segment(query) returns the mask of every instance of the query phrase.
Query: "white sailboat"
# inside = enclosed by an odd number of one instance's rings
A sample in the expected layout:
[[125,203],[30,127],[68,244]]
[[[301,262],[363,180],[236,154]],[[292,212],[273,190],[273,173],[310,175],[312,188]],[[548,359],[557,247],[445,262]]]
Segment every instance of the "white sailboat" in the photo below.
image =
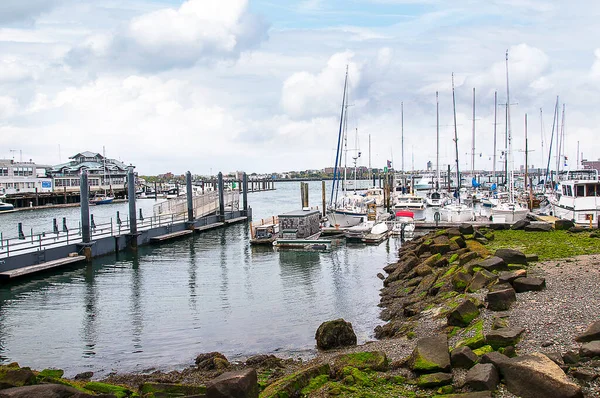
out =
[[508,144],[507,153],[510,170],[508,174],[509,179],[508,183],[509,187],[509,192],[508,201],[500,203],[494,207],[492,207],[491,213],[493,222],[513,223],[525,218],[529,212],[529,209],[520,205],[515,199],[514,192],[514,177],[512,151],[512,139],[510,123],[510,106],[509,87],[508,64],[508,49],[506,55],[506,76],[507,88],[506,119],[506,131]]
[[449,203],[449,199],[445,193],[440,190],[440,180],[439,157],[439,95],[436,90],[436,179],[434,187],[432,191],[428,193],[426,200],[427,206],[432,207],[441,207]]
[[[109,194],[105,187],[102,195],[98,195],[97,192],[90,200],[90,204],[97,205],[108,204],[112,203],[115,198],[112,194],[113,193]],[[102,184],[106,187],[106,160],[104,146],[103,148],[103,179]],[[110,176],[109,178],[109,186],[110,184]]]

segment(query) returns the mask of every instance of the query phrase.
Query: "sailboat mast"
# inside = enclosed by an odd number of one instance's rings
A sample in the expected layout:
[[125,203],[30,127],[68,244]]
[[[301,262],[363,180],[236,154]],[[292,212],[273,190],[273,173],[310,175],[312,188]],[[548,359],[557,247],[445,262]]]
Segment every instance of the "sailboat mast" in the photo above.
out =
[[342,191],[344,192],[346,191],[347,175],[347,159],[348,155],[347,140],[348,142],[347,125],[348,121],[347,116],[347,110],[349,105],[348,102],[348,90],[346,90],[346,97],[345,106],[343,134],[344,140],[344,178],[342,184]]
[[[452,72],[452,89],[453,103],[454,125],[454,130],[455,136],[454,140],[455,144],[456,164],[457,186],[457,191],[460,190],[461,184],[459,168],[458,145],[457,128],[456,109],[455,92],[454,79],[454,75]],[[460,194],[458,197],[460,203]]]
[[565,153],[566,155],[565,140],[565,104],[563,103],[562,115],[561,134],[561,152],[560,150],[562,160],[564,158],[565,161],[560,162],[564,165],[566,162],[566,158]]
[[553,119],[553,123],[551,136],[549,150],[547,165],[546,174],[546,185],[548,181],[548,177],[551,177],[550,165],[551,159],[552,149],[554,138],[554,134],[556,126],[557,115],[558,109],[559,98],[557,95],[557,99],[556,101]]
[[532,209],[531,196],[531,192],[528,188],[528,147],[527,130],[528,126],[527,119],[527,114],[525,114],[525,177],[524,188],[528,193],[529,191],[529,206],[528,206],[530,210]]
[[[337,193],[339,185],[339,167],[341,144],[341,138],[343,121],[345,109],[346,91],[347,87],[348,75],[348,67],[347,65],[344,85],[342,106],[341,109],[340,122],[338,136],[338,140],[336,154],[336,158],[334,168],[334,173],[333,177],[332,190],[330,198],[330,206],[334,206],[337,201]],[[334,200],[334,191],[335,193],[335,203]]]
[[[496,165],[497,147],[496,149],[497,141],[496,137],[497,129],[497,106],[498,108],[497,101],[497,91],[495,91],[494,98],[494,131],[493,152],[493,171],[492,175],[494,179],[496,176]],[[496,181],[497,183],[497,179],[496,177]]]
[[559,128],[560,124],[559,117],[560,117],[559,110],[559,104],[557,99],[556,114],[555,113],[556,121],[556,146],[557,150],[556,159],[556,182],[558,182],[558,177],[560,166],[560,137]]
[[471,163],[471,177],[473,178],[475,174],[474,172],[475,170],[475,164],[474,166],[475,160],[475,88],[473,88],[473,116],[472,137],[472,142]]
[[402,157],[401,161],[402,163],[402,174],[404,174],[405,167],[404,160],[404,121],[403,106],[403,102],[401,102],[401,143],[402,149],[401,147]]
[[440,175],[439,160],[439,95],[437,91],[436,92],[436,172],[437,176],[436,185],[436,191],[439,190]]
[[506,71],[507,93],[506,120],[507,122],[507,136],[508,146],[507,167],[510,167],[509,182],[509,189],[510,201],[514,203],[513,180],[513,173],[512,144],[512,140],[510,122],[510,107],[509,84],[508,57],[508,49],[506,52]]
[[368,175],[369,181],[371,181],[371,171],[372,173],[371,164],[371,134],[369,134],[369,153],[368,168],[369,166]]
[[541,107],[540,109],[540,125],[541,145],[541,151],[542,163],[543,165],[545,153],[544,150],[544,138],[543,119],[543,111]]

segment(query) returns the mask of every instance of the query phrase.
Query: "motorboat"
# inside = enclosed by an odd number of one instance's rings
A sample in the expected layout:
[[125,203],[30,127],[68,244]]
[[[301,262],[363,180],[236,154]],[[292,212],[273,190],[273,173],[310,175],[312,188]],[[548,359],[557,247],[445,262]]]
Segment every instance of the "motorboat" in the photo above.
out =
[[598,225],[600,214],[600,182],[597,170],[576,170],[560,173],[559,176],[559,181],[557,189],[554,195],[549,195],[549,199],[554,216],[559,218],[571,220],[576,224],[583,226]]
[[473,221],[475,218],[475,216],[473,208],[464,204],[457,203],[453,203],[445,206],[440,209],[441,220],[451,222],[460,223]]
[[111,204],[115,198],[114,197],[114,196],[105,195],[101,195],[99,196],[95,196],[89,200],[91,205],[96,205]]
[[491,213],[492,221],[498,223],[513,223],[520,220],[526,218],[530,210],[516,202],[503,202],[492,208]]
[[414,233],[415,227],[414,216],[414,212],[405,210],[400,210],[395,213],[395,217],[391,224],[392,224],[391,233],[392,235],[405,236],[410,236]]
[[428,190],[434,188],[434,176],[432,175],[425,175],[420,178],[414,182],[413,188],[416,190]]
[[277,238],[279,234],[279,223],[277,217],[273,217],[269,219],[262,220],[258,223],[252,223],[250,227],[250,231],[251,235],[250,242],[251,245],[272,245]]
[[11,204],[1,201],[0,202],[0,212],[3,211],[9,211],[14,210],[14,206]]
[[424,198],[413,194],[403,194],[397,195],[394,199],[394,207],[393,205],[394,210],[408,209],[417,210],[422,210],[426,208],[426,203]]
[[348,228],[344,231],[344,236],[347,242],[354,243],[358,243],[362,242],[362,238],[367,234],[370,233],[371,229],[376,225],[376,221],[371,220],[367,220],[356,225]]
[[433,191],[428,194],[426,200],[427,206],[432,207],[439,207],[443,206],[448,203],[450,199],[443,193],[438,191]]
[[379,222],[372,227],[368,234],[367,234],[362,238],[362,242],[369,244],[378,244],[389,237],[389,228],[386,222]]

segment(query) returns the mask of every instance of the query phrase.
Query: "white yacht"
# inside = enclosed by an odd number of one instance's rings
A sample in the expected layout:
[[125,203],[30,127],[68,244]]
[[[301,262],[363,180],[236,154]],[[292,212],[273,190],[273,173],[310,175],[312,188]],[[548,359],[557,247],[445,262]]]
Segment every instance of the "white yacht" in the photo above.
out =
[[518,202],[506,202],[500,203],[494,207],[492,207],[491,213],[493,222],[506,223],[513,223],[517,221],[521,220],[525,218],[529,212],[529,209],[520,205]]
[[384,206],[384,192],[382,188],[373,187],[368,189],[367,190],[365,194],[365,199],[370,202],[370,201],[374,201],[378,207],[380,207]]
[[549,197],[554,216],[564,219],[572,220],[576,224],[584,226],[594,225],[598,225],[600,213],[600,182],[597,170],[577,170],[560,173],[558,188],[554,196]]
[[395,197],[393,206],[394,210],[408,209],[415,210],[421,210],[425,209],[426,205],[425,198],[421,197],[414,194],[400,194]]
[[367,220],[368,205],[369,201],[363,196],[355,194],[351,194],[344,197],[333,207],[328,210],[327,215],[330,225],[340,228],[345,228],[355,226]]
[[441,216],[441,220],[444,221],[459,223],[465,222],[469,222],[475,220],[475,216],[473,208],[465,204],[455,203],[450,204],[446,205],[440,209]]
[[428,194],[426,200],[427,206],[432,207],[441,207],[447,204],[450,200],[447,195],[443,192],[437,191],[433,191]]

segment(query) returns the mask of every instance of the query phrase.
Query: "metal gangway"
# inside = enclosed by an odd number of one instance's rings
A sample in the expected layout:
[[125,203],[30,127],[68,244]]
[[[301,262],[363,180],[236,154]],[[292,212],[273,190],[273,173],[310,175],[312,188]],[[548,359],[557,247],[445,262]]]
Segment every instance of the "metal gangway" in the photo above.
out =
[[[193,204],[194,218],[198,218],[217,213],[219,212],[219,191],[212,191],[202,194],[195,194],[192,199]],[[159,217],[167,215],[177,217],[183,215],[187,215],[187,195],[182,196],[164,201],[153,206],[153,213],[155,217]],[[239,210],[239,191],[235,190],[223,191],[225,211],[234,211]]]

